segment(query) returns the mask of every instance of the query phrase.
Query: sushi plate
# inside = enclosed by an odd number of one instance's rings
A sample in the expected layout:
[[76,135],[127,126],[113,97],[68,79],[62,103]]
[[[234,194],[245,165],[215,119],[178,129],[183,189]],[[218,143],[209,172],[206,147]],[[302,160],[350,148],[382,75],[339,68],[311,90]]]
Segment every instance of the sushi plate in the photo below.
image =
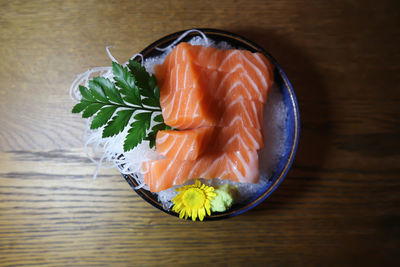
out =
[[[265,55],[274,66],[274,82],[283,96],[283,101],[287,112],[284,124],[284,131],[285,137],[283,153],[270,179],[251,197],[244,202],[234,204],[231,208],[224,212],[215,212],[204,218],[205,221],[210,220],[216,220],[228,218],[241,214],[253,208],[267,198],[281,183],[287,174],[291,166],[295,156],[299,140],[300,128],[300,118],[298,105],[293,88],[287,76],[282,68],[274,58],[265,50],[257,44],[239,35],[227,31],[207,28],[208,29],[198,29],[210,39],[216,42],[220,42],[224,41],[234,47],[239,47],[254,52],[259,52]],[[139,53],[145,58],[160,56],[163,52],[155,48],[166,47],[173,43],[188,30],[184,30],[170,34],[152,43]],[[123,174],[123,176],[133,189],[145,200],[158,209],[173,216],[178,216],[178,214],[165,207],[158,200],[157,195],[143,188],[137,189],[138,184],[134,177]],[[188,41],[194,37],[199,35],[199,31],[192,31],[185,35],[184,38],[180,38],[178,43]],[[263,164],[262,160],[259,164]],[[139,57],[138,61],[142,60]]]

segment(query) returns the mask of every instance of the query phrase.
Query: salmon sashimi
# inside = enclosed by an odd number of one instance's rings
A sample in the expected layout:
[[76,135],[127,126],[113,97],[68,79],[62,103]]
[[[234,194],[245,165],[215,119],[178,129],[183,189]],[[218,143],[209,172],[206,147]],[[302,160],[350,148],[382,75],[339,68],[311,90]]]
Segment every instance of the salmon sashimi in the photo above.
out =
[[211,178],[227,179],[238,182],[246,182],[257,183],[259,180],[258,156],[257,151],[253,150],[247,151],[238,151],[226,153],[220,153],[203,155],[196,160],[178,160],[169,158],[158,160],[150,161],[143,163],[143,168],[144,180],[149,187],[151,192],[159,192],[175,185],[180,185],[193,178],[198,178],[213,179]]
[[[253,127],[257,129],[262,129],[263,113],[263,103],[256,101],[250,101],[246,99],[242,98],[237,98],[229,103],[225,102],[219,102],[220,105],[223,104],[224,111],[223,112],[218,123],[218,126],[227,126],[231,125],[237,121],[241,121],[246,127]],[[220,110],[223,108],[221,107],[218,109]]]
[[156,138],[156,152],[172,159],[190,160],[194,160],[202,154],[207,148],[214,131],[214,127],[204,127],[191,130],[178,131],[172,130],[166,130],[158,132]]
[[[191,130],[177,131],[170,130],[164,131],[158,131],[156,139],[156,151],[160,154],[166,157],[183,160],[196,160],[204,151],[211,152],[228,152],[246,150],[256,150],[261,149],[264,145],[262,130],[251,127],[246,128],[242,121],[237,121],[226,127],[204,127]],[[211,139],[212,143],[210,144]]]
[[270,87],[273,81],[273,69],[271,63],[260,53],[251,53],[250,51],[233,49],[225,50],[220,50],[216,48],[200,46],[192,46],[190,49],[194,59],[194,63],[202,67],[203,67],[229,73],[239,68],[247,72],[252,76],[262,81],[265,86]]
[[[198,46],[200,51],[198,57],[195,57],[195,64],[210,71],[216,71],[220,75],[218,84],[220,85],[217,94],[218,99],[222,96],[231,96],[232,93],[239,91],[241,95],[249,99],[259,101],[265,104],[268,91],[272,83],[273,75],[271,67],[264,62],[268,62],[265,57],[258,53],[253,53],[243,50],[218,50],[213,49],[214,53],[220,53],[224,59],[222,61],[218,62],[203,59],[202,52],[209,49],[211,49]],[[220,57],[213,57],[215,58],[220,59]]]
[[210,92],[200,77],[200,71],[198,67],[188,62],[183,62],[185,63],[175,65],[171,70],[169,77],[165,78],[164,83],[160,89],[160,103],[165,123],[170,126],[179,129],[187,129],[210,126],[216,125],[219,119],[218,115],[220,112],[216,109],[219,105],[215,103],[217,101],[211,96]]
[[174,67],[180,63],[185,62],[194,62],[193,55],[191,50],[192,46],[188,43],[182,42],[175,47],[167,56],[163,63],[164,64],[156,65],[154,68],[155,75],[157,79],[158,85],[161,87],[164,83],[171,75],[171,71]]
[[[223,73],[223,75],[207,75],[207,71],[200,69],[189,62],[185,64],[177,64],[171,71],[170,77],[165,78],[165,83],[161,89],[160,98],[160,102],[163,112],[164,120],[166,124],[179,129],[188,129],[199,127],[222,125],[221,121],[229,122],[239,115],[249,120],[250,126],[260,128],[262,119],[262,103],[258,101],[252,101],[245,97],[247,95],[257,95],[257,92],[245,78],[241,79],[241,74],[234,73]],[[237,75],[237,81],[233,79]]]
[[231,72],[222,72],[213,70],[209,70],[202,68],[201,75],[202,79],[207,80],[209,84],[208,88],[213,88],[213,97],[219,99],[223,99],[226,101],[232,101],[239,97],[254,101],[258,101],[265,104],[267,97],[267,87],[262,85],[259,81],[253,78],[246,72],[241,69],[236,69]]
[[215,127],[214,133],[212,138],[213,142],[212,146],[209,149],[209,151],[214,152],[226,151],[224,152],[247,150],[256,150],[260,149],[265,145],[263,140],[264,136],[262,130],[250,127],[247,128],[240,122],[231,125],[227,127]]
[[[236,91],[250,86],[251,92],[242,91],[245,97],[265,103],[266,101],[267,89],[271,86],[273,79],[272,67],[268,60],[260,53],[254,53],[244,50],[220,50],[212,47],[192,46],[187,43],[180,43],[167,57],[163,64],[155,67],[155,75],[160,84],[160,88],[164,86],[165,81],[170,75],[172,69],[178,64],[185,62],[192,62],[202,68],[205,76],[212,80],[216,78],[221,81],[224,78],[226,84],[239,86],[239,89],[235,89]],[[217,81],[213,81],[214,84],[221,84]],[[212,78],[216,73],[219,77]],[[237,83],[242,80],[243,85]],[[227,78],[225,74],[230,74]],[[225,90],[228,87],[224,86]]]
[[[260,102],[252,101],[242,98],[238,98],[230,102],[221,101],[211,98],[200,101],[198,100],[196,91],[194,91],[190,94],[185,94],[184,90],[175,93],[170,102],[166,102],[160,105],[163,107],[163,116],[166,124],[178,129],[191,129],[200,127],[215,126],[228,126],[237,121],[241,121],[248,127],[253,127],[258,129],[262,128],[263,114],[263,104]],[[196,106],[191,109],[191,105]],[[180,104],[180,106],[175,106]]]
[[264,141],[262,128],[263,116],[263,106],[266,102],[268,93],[273,80],[273,69],[271,64],[261,53],[254,53],[244,50],[221,50],[216,48],[192,45],[185,43],[180,43],[169,54],[161,65],[154,66],[155,74],[160,90],[160,103],[164,120],[167,125],[180,130],[159,131],[156,138],[156,151],[167,158],[143,163],[142,168],[145,181],[152,192],[158,192],[169,188],[175,185],[181,185],[193,178],[220,179],[227,179],[238,182],[255,183],[259,182],[258,155],[256,151],[264,146]]

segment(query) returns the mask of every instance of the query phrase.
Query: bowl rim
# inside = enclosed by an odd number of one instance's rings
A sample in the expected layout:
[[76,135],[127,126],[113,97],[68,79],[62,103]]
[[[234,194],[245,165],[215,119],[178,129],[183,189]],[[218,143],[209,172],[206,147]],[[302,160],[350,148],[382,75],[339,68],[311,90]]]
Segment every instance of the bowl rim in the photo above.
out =
[[[294,140],[290,152],[289,156],[281,172],[274,182],[270,185],[267,190],[251,202],[237,209],[219,213],[212,213],[211,216],[206,216],[203,221],[217,220],[234,217],[243,213],[253,208],[265,200],[279,186],[286,176],[293,162],[298,146],[300,134],[300,117],[298,103],[292,86],[286,74],[280,65],[271,54],[270,54],[263,48],[254,42],[240,35],[224,30],[209,28],[198,28],[196,29],[189,29],[176,32],[167,35],[155,41],[149,45],[140,52],[144,59],[157,47],[164,47],[163,44],[168,44],[172,42],[188,30],[195,30],[203,32],[206,36],[208,34],[216,35],[237,41],[250,47],[266,56],[276,68],[286,87],[290,96],[290,102],[294,112],[294,132],[293,136]],[[138,184],[134,178],[131,175],[121,174],[136,193],[153,206],[166,213],[173,216],[178,217],[179,215],[169,209],[164,208],[162,204],[154,199],[151,192],[141,188],[137,189]],[[184,41],[184,39],[193,37],[199,35],[199,32],[193,31],[180,41],[178,43]]]

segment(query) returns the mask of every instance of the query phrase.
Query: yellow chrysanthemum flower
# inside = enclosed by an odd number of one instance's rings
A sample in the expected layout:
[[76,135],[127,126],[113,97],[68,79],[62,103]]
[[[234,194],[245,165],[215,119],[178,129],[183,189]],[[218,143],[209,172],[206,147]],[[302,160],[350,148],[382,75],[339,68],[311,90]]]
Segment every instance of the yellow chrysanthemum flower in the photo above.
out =
[[216,195],[212,186],[207,186],[203,184],[198,180],[196,180],[194,185],[187,185],[176,189],[179,193],[171,200],[175,204],[172,209],[175,212],[179,213],[179,218],[186,218],[191,217],[194,222],[198,216],[198,218],[202,222],[206,214],[209,215],[211,214],[210,208],[211,206],[210,202]]

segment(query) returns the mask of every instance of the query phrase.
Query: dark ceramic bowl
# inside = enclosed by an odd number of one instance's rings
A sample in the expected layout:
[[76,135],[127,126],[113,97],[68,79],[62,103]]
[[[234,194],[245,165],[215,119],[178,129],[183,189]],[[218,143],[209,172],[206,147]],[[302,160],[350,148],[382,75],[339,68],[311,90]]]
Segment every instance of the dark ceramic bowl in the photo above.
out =
[[[300,126],[300,122],[298,105],[294,91],[285,73],[281,67],[271,55],[258,45],[251,41],[239,35],[225,31],[213,29],[199,29],[209,38],[217,42],[224,41],[235,47],[240,47],[248,50],[252,52],[259,52],[265,55],[272,63],[275,66],[274,75],[275,82],[283,95],[285,105],[288,113],[285,128],[286,140],[284,153],[272,177],[266,185],[262,188],[251,198],[245,203],[234,204],[229,210],[219,213],[212,213],[211,216],[206,216],[203,220],[214,220],[232,217],[243,213],[256,206],[268,197],[279,185],[283,180],[290,168],[296,152],[299,139]],[[169,45],[182,35],[185,31],[180,31],[164,37],[156,41],[144,49],[141,53],[144,58],[153,57],[163,53],[155,49],[157,47],[161,48]],[[128,175],[123,175],[132,188],[145,200],[157,208],[173,216],[178,216],[178,214],[170,210],[164,208],[158,200],[156,195],[144,189],[135,189],[137,183],[135,179]],[[196,32],[191,32],[179,42],[187,41],[200,34]]]

